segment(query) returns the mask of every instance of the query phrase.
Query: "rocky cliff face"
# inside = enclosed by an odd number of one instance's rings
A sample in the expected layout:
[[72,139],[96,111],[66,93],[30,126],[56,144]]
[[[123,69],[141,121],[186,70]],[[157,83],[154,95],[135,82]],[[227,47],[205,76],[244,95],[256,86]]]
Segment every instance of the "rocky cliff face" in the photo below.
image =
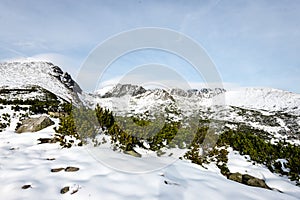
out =
[[59,67],[52,64],[53,63],[48,63],[51,67],[53,71],[52,75],[58,79],[61,83],[71,90],[76,93],[82,93],[82,91],[80,87],[72,78],[70,74],[67,73],[69,72],[63,72]]
[[147,90],[140,86],[128,84],[117,84],[113,89],[109,91],[101,97],[104,97],[102,98],[117,97],[121,97],[127,95],[133,96],[137,96],[138,95],[146,92]]

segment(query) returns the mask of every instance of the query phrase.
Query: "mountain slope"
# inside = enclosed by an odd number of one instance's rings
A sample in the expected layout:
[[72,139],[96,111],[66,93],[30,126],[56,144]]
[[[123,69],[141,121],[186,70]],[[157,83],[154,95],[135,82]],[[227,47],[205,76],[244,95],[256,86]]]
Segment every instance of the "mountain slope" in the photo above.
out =
[[239,90],[229,91],[225,93],[226,104],[229,105],[247,108],[253,109],[257,109],[269,111],[276,111],[287,112],[299,115],[300,113],[300,94],[297,94],[281,90],[269,88],[244,88]]
[[227,91],[218,88],[214,89],[189,90],[175,89],[166,90],[160,89],[155,89],[147,90],[138,86],[128,84],[123,86],[119,84],[104,94],[101,92],[96,93],[93,97],[88,100],[92,108],[96,103],[113,111],[118,115],[137,116],[153,116],[157,113],[167,113],[171,112],[172,118],[177,121],[188,119],[192,117],[199,119],[211,119],[221,121],[226,126],[232,128],[237,127],[242,124],[250,127],[268,132],[270,135],[269,139],[274,138],[285,138],[298,143],[300,136],[299,132],[300,128],[300,95],[276,89],[262,88],[244,88],[233,91]]
[[[100,155],[91,153],[94,147],[81,147],[63,148],[58,144],[38,144],[38,138],[50,138],[55,134],[53,127],[58,125],[59,119],[51,118],[56,124],[37,132],[17,134],[14,132],[20,112],[16,113],[7,106],[0,110],[0,115],[7,112],[11,117],[11,124],[5,131],[0,134],[0,167],[1,173],[0,180],[2,184],[0,188],[0,194],[3,199],[35,199],[40,196],[44,199],[158,199],[166,200],[171,199],[218,199],[222,200],[237,199],[258,199],[262,200],[277,199],[293,200],[300,196],[300,189],[282,177],[271,173],[261,165],[254,165],[236,152],[231,152],[229,159],[229,167],[234,171],[244,172],[246,170],[259,177],[263,177],[274,190],[268,190],[255,187],[251,187],[226,179],[214,165],[206,165],[207,169],[185,160],[179,160],[168,164],[164,167],[149,172],[141,173],[145,166],[155,166],[161,162],[160,158],[144,160],[141,166],[140,159],[103,147]],[[54,169],[71,167],[77,167],[79,171],[69,172],[62,170],[55,173]],[[130,173],[129,168],[139,168],[140,173]],[[70,189],[62,195],[61,190],[66,187]],[[115,163],[115,167],[110,163]]]
[[297,115],[300,115],[300,94],[297,94],[281,90],[269,88],[242,88],[235,90],[226,91],[223,89],[218,88],[214,89],[204,88],[200,90],[195,89],[191,90],[183,90],[178,88],[174,88],[169,90],[165,90],[164,89],[164,94],[160,93],[161,97],[158,96],[159,91],[163,91],[162,89],[157,89],[147,90],[140,86],[128,84],[123,85],[119,84],[104,93],[100,90],[96,92],[96,99],[113,98],[120,98],[127,95],[132,98],[142,100],[148,97],[150,93],[157,93],[154,98],[162,100],[171,99],[174,101],[182,102],[182,104],[190,102],[198,102],[194,109],[196,110],[198,105],[199,107],[204,106],[218,105],[220,103],[222,105],[238,107],[249,109],[265,110],[271,112],[285,112]]
[[80,103],[78,96],[82,91],[78,85],[71,77],[67,72],[63,72],[59,67],[52,64],[48,62],[42,62],[20,61],[18,62],[10,62],[0,63],[0,73],[1,77],[0,82],[0,87],[6,89],[14,89],[29,88],[33,86],[38,86],[43,88],[63,99],[66,101],[71,102]]
[[[136,167],[140,170],[142,166],[157,166],[161,163],[161,159],[178,156],[166,153],[165,157],[154,154],[148,157],[150,150],[134,147],[136,151],[142,154],[142,158],[138,158],[122,153],[121,149],[114,149],[109,139],[100,132],[99,137],[93,141],[101,142],[101,146],[88,146],[82,147],[76,146],[69,149],[63,149],[57,144],[37,144],[37,139],[41,137],[52,137],[55,133],[52,126],[35,133],[15,134],[15,128],[21,117],[13,109],[14,105],[1,105],[0,109],[3,122],[8,120],[0,137],[1,158],[0,167],[4,173],[0,178],[5,187],[0,188],[0,193],[8,199],[14,199],[24,197],[31,198],[45,193],[48,199],[64,198],[77,199],[91,198],[98,199],[99,197],[121,199],[200,199],[232,199],[233,197],[243,199],[296,199],[299,195],[299,189],[294,182],[290,182],[284,177],[272,173],[263,165],[258,163],[254,165],[249,157],[234,151],[230,150],[228,166],[231,172],[249,173],[264,180],[274,191],[250,187],[225,179],[213,163],[205,165],[206,169],[193,164],[186,160],[178,160],[165,168],[153,172],[134,174],[122,173],[112,169],[122,170]],[[106,92],[100,91],[90,95],[84,93],[69,75],[53,64],[44,62],[14,62],[0,64],[0,73],[2,78],[0,82],[0,98],[9,99],[37,98],[47,101],[47,95],[55,95],[67,101],[74,103],[78,102],[93,107],[97,103],[114,111],[116,115],[135,116],[149,118],[154,117],[156,113],[162,112],[167,119],[186,123],[191,118],[206,121],[221,121],[223,132],[228,127],[233,129],[243,125],[266,131],[268,135],[264,139],[284,138],[294,142],[300,141],[300,131],[299,95],[273,89],[256,89],[252,88],[233,91],[226,91],[222,89],[181,90],[176,88],[171,90],[159,89],[148,90],[142,87],[128,84],[124,85],[117,85]],[[70,165],[81,168],[78,172],[51,172],[52,169],[68,167]],[[61,189],[67,186],[71,189],[61,197]],[[53,126],[58,126],[59,119],[52,119],[57,123]],[[21,187],[27,185],[31,186],[25,190]],[[89,153],[82,149],[88,149]]]

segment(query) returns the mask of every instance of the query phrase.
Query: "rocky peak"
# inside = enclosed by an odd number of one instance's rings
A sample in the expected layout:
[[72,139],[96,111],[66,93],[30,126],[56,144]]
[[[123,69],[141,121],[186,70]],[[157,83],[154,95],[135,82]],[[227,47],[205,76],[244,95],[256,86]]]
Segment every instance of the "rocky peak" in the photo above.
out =
[[51,63],[47,62],[47,65],[48,63],[52,70],[52,72],[50,74],[56,78],[68,88],[74,92],[78,93],[82,93],[82,90],[78,84],[74,81],[69,73],[65,72],[62,71],[58,66],[54,65]]
[[165,100],[163,101],[165,101],[169,99],[173,101],[175,101],[173,97],[169,92],[164,89],[155,89],[151,91],[155,97],[155,99]]
[[142,87],[137,85],[127,84],[117,84],[110,90],[103,95],[102,98],[119,97],[126,96],[124,95],[137,96],[137,98],[140,98],[142,94],[143,95],[149,96],[150,94],[154,95],[156,99],[163,99],[161,100],[172,99],[173,101],[173,96],[186,97],[191,98],[189,97],[211,98],[219,94],[226,92],[226,90],[225,89],[217,88],[212,89],[208,88],[203,88],[199,90],[198,89],[194,89],[184,90],[179,88],[175,88],[168,90],[162,89],[156,88],[158,89],[150,89],[148,90]]
[[175,88],[170,90],[170,94],[172,95],[184,97],[194,97],[207,98],[211,98],[219,94],[226,92],[226,90],[221,88],[213,88],[215,89],[207,88],[203,88],[199,90],[197,89],[193,89],[185,90],[177,88]]
[[116,97],[121,97],[127,95],[133,96],[137,96],[138,95],[146,92],[147,90],[140,86],[129,84],[117,84],[117,85],[113,87],[113,89],[109,91],[105,94],[104,93],[103,98]]

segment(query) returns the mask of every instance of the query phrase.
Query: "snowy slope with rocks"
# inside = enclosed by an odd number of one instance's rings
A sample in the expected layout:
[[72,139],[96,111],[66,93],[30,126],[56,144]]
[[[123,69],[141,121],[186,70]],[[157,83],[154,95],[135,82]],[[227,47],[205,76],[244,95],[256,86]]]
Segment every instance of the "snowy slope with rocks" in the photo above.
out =
[[100,90],[92,98],[86,99],[92,108],[96,103],[113,111],[118,115],[137,116],[149,115],[152,116],[156,113],[172,113],[173,119],[178,121],[186,119],[193,116],[203,119],[212,119],[222,121],[229,124],[235,128],[238,124],[242,124],[268,132],[274,137],[290,139],[294,143],[299,143],[300,136],[299,132],[300,126],[300,95],[280,90],[267,88],[244,88],[233,91],[226,91],[220,88],[212,89],[191,90],[173,89],[168,90],[160,89],[149,89],[147,90],[142,87],[128,84],[124,85],[119,84],[109,90],[105,89],[106,93]]
[[225,93],[226,104],[229,105],[246,108],[263,110],[270,111],[278,111],[290,113],[300,115],[300,94],[297,94],[281,90],[269,88],[243,88],[238,90],[229,91]]
[[[19,114],[12,111],[9,105],[0,110],[0,115],[6,113],[11,116],[11,125],[4,130],[0,135],[0,178],[2,185],[0,189],[1,198],[10,200],[19,199],[119,199],[159,199],[163,200],[174,199],[225,199],[257,199],[261,200],[272,199],[293,200],[298,198],[300,194],[300,189],[284,178],[270,173],[267,169],[259,165],[252,166],[246,159],[235,152],[231,152],[229,156],[229,167],[234,171],[248,170],[252,174],[263,177],[274,190],[269,190],[248,186],[226,179],[214,165],[206,165],[207,169],[183,160],[179,160],[154,171],[142,173],[128,173],[116,170],[103,161],[110,163],[119,162],[119,168],[128,168],[132,163],[136,163],[136,158],[125,154],[116,152],[108,148],[101,157],[96,157],[88,147],[75,147],[63,149],[57,144],[39,144],[38,139],[50,137],[54,135],[53,127],[58,126],[58,119],[52,118],[54,125],[34,133],[15,134],[15,128]],[[145,165],[155,165],[160,159],[153,159]],[[77,170],[66,170],[72,168]]]
[[[244,88],[232,91],[226,91],[220,88],[212,89],[207,88],[184,90],[178,88],[164,89],[146,89],[140,86],[128,84],[118,84],[113,87],[100,89],[93,94],[87,94],[82,91],[79,86],[70,76],[67,72],[63,72],[59,67],[48,62],[38,61],[25,60],[21,61],[0,63],[0,72],[1,76],[0,83],[0,99],[12,99],[19,98],[18,93],[20,94],[20,98],[45,98],[44,89],[60,98],[73,103],[76,105],[83,104],[93,108],[97,103],[101,106],[112,110],[115,114],[131,116],[133,115],[151,118],[157,113],[163,113],[166,118],[176,121],[184,120],[192,116],[204,119],[214,119],[230,123],[243,124],[269,132],[273,137],[280,138],[285,137],[297,143],[300,138],[299,130],[300,124],[300,95],[280,90],[267,88]],[[29,90],[35,87],[38,87],[33,90]]]
[[[119,84],[107,91],[106,87],[95,92],[97,100],[100,102],[104,99],[115,98],[119,98],[125,96],[129,96],[136,101],[144,101],[149,95],[151,92],[153,95],[153,99],[158,99],[165,100],[170,99],[174,101],[183,102],[185,101],[196,102],[198,106],[203,106],[218,105],[219,101],[222,105],[239,107],[243,108],[270,111],[290,112],[290,113],[300,115],[300,94],[297,94],[280,90],[268,88],[242,88],[237,90],[227,91],[219,88],[213,89],[204,88],[199,90],[195,89],[191,90],[184,90],[176,88],[170,89],[171,90],[155,89],[147,90],[139,86],[127,84],[123,85]],[[148,98],[144,103],[146,104]],[[207,102],[213,103],[211,105]]]
[[[155,166],[160,164],[158,157],[152,157],[151,161],[146,159],[136,162],[138,158],[108,148],[98,155],[86,146],[81,147],[77,146],[67,149],[62,149],[58,143],[52,144],[38,144],[38,138],[51,137],[55,134],[53,128],[58,126],[59,119],[52,118],[54,125],[35,133],[15,134],[15,129],[23,111],[14,112],[11,105],[0,105],[0,123],[4,124],[0,133],[0,180],[3,185],[0,189],[0,196],[6,199],[33,199],[43,197],[43,199],[104,199],[249,199],[300,199],[300,189],[286,177],[271,173],[265,166],[258,164],[253,165],[249,158],[231,149],[228,156],[228,168],[233,172],[247,173],[265,181],[273,190],[252,187],[240,184],[229,180],[224,177],[214,163],[204,165],[207,169],[191,163],[186,160],[178,160],[169,164],[162,168],[146,173],[126,173],[116,170],[114,166],[121,168],[129,168],[131,164],[133,169],[143,166]],[[70,102],[86,105],[93,108],[97,103],[101,106],[112,110],[116,115],[137,116],[151,119],[157,113],[163,113],[167,119],[184,122],[191,117],[199,119],[221,120],[225,127],[235,128],[242,124],[258,129],[266,131],[272,140],[285,138],[290,142],[300,144],[300,95],[280,90],[264,88],[245,88],[233,91],[226,91],[220,88],[212,89],[204,88],[199,90],[165,89],[146,89],[140,86],[125,84],[103,89],[91,94],[84,93],[73,79],[58,67],[48,62],[19,61],[0,64],[0,99],[21,99],[34,98],[43,99],[46,90],[60,98]],[[71,166],[80,169],[71,173],[65,169]],[[107,163],[116,163],[113,167]]]
[[67,101],[79,102],[78,93],[81,93],[81,90],[77,83],[75,82],[67,72],[63,72],[59,67],[52,64],[53,63],[38,61],[40,62],[35,61],[35,62],[28,60],[21,61],[0,63],[0,73],[1,77],[0,82],[0,88],[9,89],[14,89],[29,88],[34,86],[38,86],[43,88],[47,90],[61,98]]
[[[293,93],[276,89],[268,88],[241,88],[237,90],[226,91],[226,90],[219,88],[212,89],[206,88],[201,89],[185,90],[177,88],[169,89],[171,90],[155,89],[147,90],[139,86],[128,84],[123,85],[117,84],[116,86],[107,91],[106,87],[95,92],[96,101],[100,104],[102,99],[105,103],[111,98],[119,98],[125,96],[131,97],[131,100],[138,102],[139,101],[149,105],[149,94],[153,94],[153,100],[167,100],[169,99],[180,104],[182,109],[186,107],[192,107],[187,102],[197,102],[194,106],[195,111],[202,106],[206,106],[206,107],[214,105],[231,106],[270,112],[283,112],[300,115],[300,94]],[[188,105],[185,106],[186,102]]]
[[101,106],[105,107],[121,115],[131,114],[136,115],[146,113],[151,113],[166,112],[166,110],[169,112],[176,111],[178,117],[183,115],[188,116],[188,114],[194,111],[197,112],[201,107],[206,106],[206,107],[212,104],[212,98],[216,96],[221,95],[226,91],[218,88],[214,89],[206,89],[206,88],[199,90],[195,89],[186,91],[181,89],[175,88],[167,90],[165,89],[146,89],[140,86],[128,84],[123,85],[117,84],[116,86],[107,91],[106,87],[97,91],[96,91],[92,98],[86,98],[88,105],[93,105],[92,107],[97,103]]

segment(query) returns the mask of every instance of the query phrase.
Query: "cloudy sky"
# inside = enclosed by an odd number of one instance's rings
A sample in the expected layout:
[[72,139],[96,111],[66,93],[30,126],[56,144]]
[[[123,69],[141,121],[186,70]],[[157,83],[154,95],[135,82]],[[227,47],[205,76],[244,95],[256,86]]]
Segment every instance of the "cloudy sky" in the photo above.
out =
[[[76,78],[81,67],[93,50],[100,44],[114,35],[133,29],[145,27],[158,27],[177,31],[189,37],[198,43],[205,51],[215,65],[226,87],[246,86],[265,87],[271,87],[300,93],[300,2],[296,0],[272,0],[267,1],[259,0],[242,1],[238,0],[184,1],[126,0],[122,1],[112,0],[108,1],[100,0],[75,1],[69,0],[42,0],[0,0],[0,60],[7,60],[30,57],[42,59],[49,59],[71,73]],[[203,77],[197,75],[191,65],[181,58],[171,53],[158,50],[146,49],[128,53],[113,62],[102,78],[104,82],[108,83],[121,77],[138,66],[146,66],[150,63],[154,63],[169,67],[179,74],[190,83],[198,83],[203,82]],[[162,73],[155,78],[163,79]],[[141,77],[133,73],[132,77]]]

